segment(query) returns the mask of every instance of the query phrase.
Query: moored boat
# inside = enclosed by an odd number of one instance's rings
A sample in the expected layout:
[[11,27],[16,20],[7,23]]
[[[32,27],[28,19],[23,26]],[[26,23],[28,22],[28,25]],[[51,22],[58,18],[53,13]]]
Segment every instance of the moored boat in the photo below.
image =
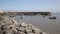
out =
[[48,18],[50,19],[56,19],[56,17],[54,16],[50,17]]

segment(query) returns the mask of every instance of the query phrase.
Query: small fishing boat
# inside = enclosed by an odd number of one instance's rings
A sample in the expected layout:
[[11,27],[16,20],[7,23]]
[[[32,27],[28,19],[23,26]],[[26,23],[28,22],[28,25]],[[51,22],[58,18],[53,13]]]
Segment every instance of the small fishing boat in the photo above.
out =
[[56,17],[54,16],[50,17],[48,18],[50,19],[56,19]]
[[24,19],[26,17],[21,16],[21,19]]

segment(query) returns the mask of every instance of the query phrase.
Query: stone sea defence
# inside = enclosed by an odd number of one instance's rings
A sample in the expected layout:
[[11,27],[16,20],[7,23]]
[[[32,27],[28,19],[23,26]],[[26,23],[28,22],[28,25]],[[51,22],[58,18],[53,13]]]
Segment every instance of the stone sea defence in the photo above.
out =
[[43,32],[38,28],[36,27],[31,24],[26,24],[26,23],[19,20],[13,17],[0,17],[0,34],[47,34]]

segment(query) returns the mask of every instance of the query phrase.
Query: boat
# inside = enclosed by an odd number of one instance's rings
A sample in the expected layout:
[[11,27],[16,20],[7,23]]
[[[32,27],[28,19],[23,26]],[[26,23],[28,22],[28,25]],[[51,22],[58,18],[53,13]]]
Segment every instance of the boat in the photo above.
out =
[[48,18],[50,19],[56,19],[56,17],[54,16],[50,17]]
[[21,16],[21,19],[24,19],[26,17]]

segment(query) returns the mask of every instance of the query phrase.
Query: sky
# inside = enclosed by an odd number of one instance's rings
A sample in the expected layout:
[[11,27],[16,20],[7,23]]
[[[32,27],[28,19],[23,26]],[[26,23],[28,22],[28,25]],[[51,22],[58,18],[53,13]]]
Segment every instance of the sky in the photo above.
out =
[[60,12],[60,0],[0,0],[0,10],[11,11],[47,11],[56,12]]

